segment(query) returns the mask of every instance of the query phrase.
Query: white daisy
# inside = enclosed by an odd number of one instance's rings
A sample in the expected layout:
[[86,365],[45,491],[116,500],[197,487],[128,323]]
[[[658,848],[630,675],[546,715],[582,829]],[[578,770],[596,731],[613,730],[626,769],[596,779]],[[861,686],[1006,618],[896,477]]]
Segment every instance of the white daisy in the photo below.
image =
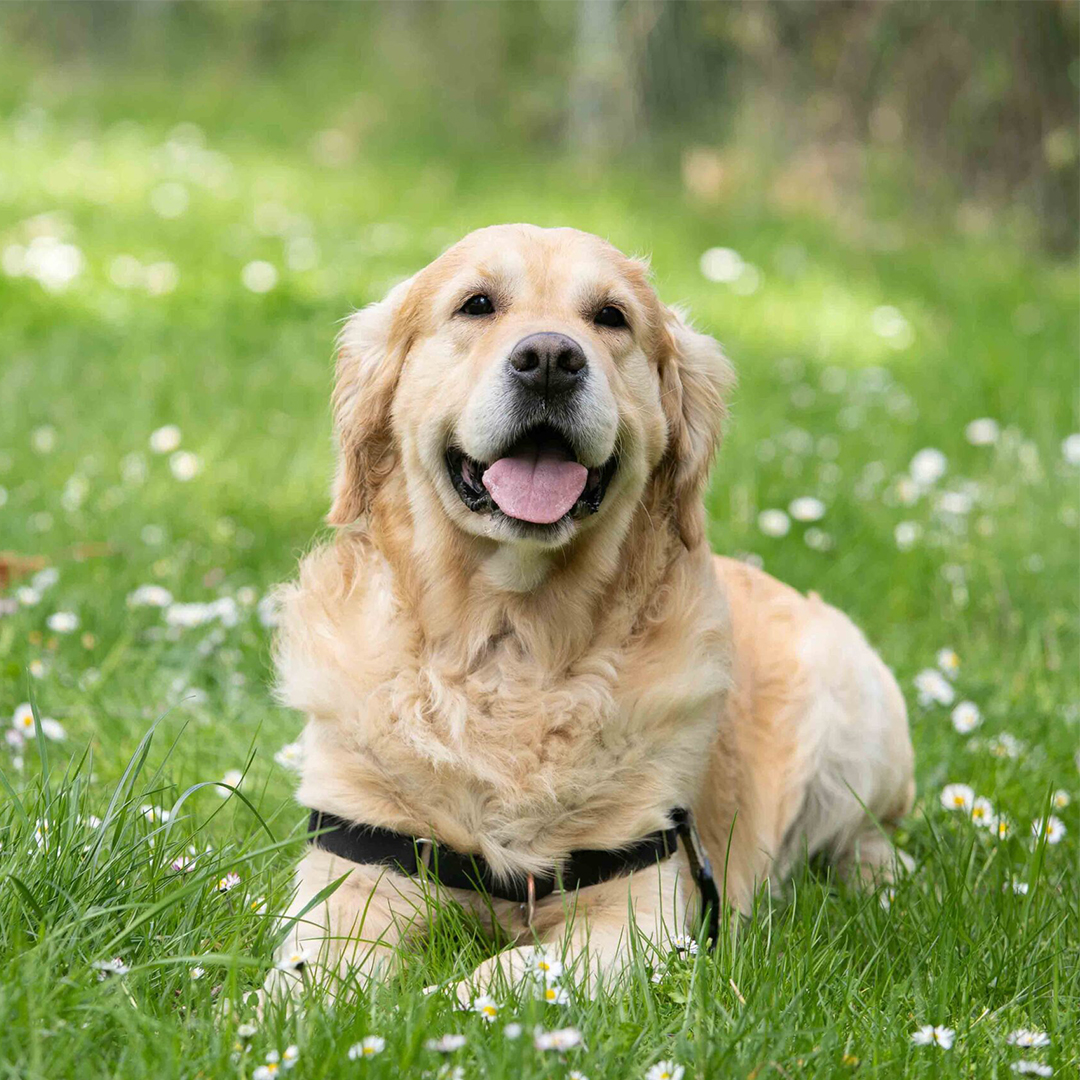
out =
[[64,728],[57,720],[47,717],[42,717],[40,722],[43,735],[47,738],[53,741],[58,741],[63,739],[67,736]]
[[1061,448],[1063,457],[1068,464],[1073,465],[1080,465],[1080,433],[1072,433],[1063,440]]
[[588,1080],[588,1078],[585,1074],[578,1070],[570,1070],[567,1074],[568,1080]]
[[777,538],[785,536],[790,530],[790,520],[787,513],[780,509],[767,509],[760,512],[758,516],[758,526],[761,532],[767,536]]
[[960,783],[950,783],[943,788],[940,796],[942,806],[949,810],[962,810],[970,813],[975,797],[973,789],[968,785]]
[[979,418],[968,423],[965,429],[965,437],[972,446],[983,446],[992,445],[997,442],[1000,434],[1000,428],[998,422],[991,418]]
[[672,939],[671,944],[674,951],[681,955],[688,955],[692,956],[697,955],[699,948],[698,940],[689,934],[681,934]]
[[254,1037],[258,1031],[258,1025],[253,1021],[247,1021],[239,1025],[236,1032],[237,1036],[242,1040],[247,1041]]
[[178,481],[185,482],[189,481],[195,477],[201,469],[201,461],[197,455],[189,451],[177,451],[170,456],[169,463],[170,470]]
[[939,669],[951,679],[958,673],[960,666],[960,661],[956,652],[950,648],[943,648],[937,652],[936,662]]
[[498,1015],[498,1006],[493,999],[488,995],[482,995],[473,1001],[471,1007],[472,1011],[478,1013],[485,1022],[490,1023],[494,1022]]
[[548,1050],[565,1051],[581,1045],[583,1041],[580,1031],[575,1028],[566,1028],[546,1031],[538,1027],[534,1031],[534,1045],[537,1050],[544,1051]]
[[[243,773],[239,769],[228,770],[222,778],[222,783],[232,788],[238,788],[243,778]],[[216,789],[218,795],[223,798],[228,797],[233,793],[226,788],[218,786]]]
[[1042,1077],[1048,1077],[1053,1075],[1053,1069],[1050,1065],[1035,1061],[1021,1059],[1011,1064],[1010,1069],[1017,1074],[1026,1075],[1034,1075]]
[[241,279],[244,286],[250,291],[260,294],[269,292],[275,287],[278,281],[278,271],[273,264],[264,260],[254,260],[244,266],[241,273]]
[[67,634],[75,631],[79,625],[79,621],[78,617],[75,613],[67,611],[57,611],[48,616],[46,624],[49,629],[56,633]]
[[538,989],[537,994],[538,999],[550,1004],[565,1005],[569,1003],[570,999],[568,991],[564,988],[553,982],[549,982]]
[[179,447],[181,440],[181,432],[178,426],[171,424],[156,429],[149,438],[149,445],[152,452],[160,454],[171,453]]
[[1063,822],[1054,815],[1049,815],[1044,821],[1036,820],[1032,822],[1032,834],[1038,840],[1045,834],[1046,842],[1051,845],[1055,845],[1061,841],[1065,835],[1067,830]]
[[456,1033],[448,1033],[436,1039],[430,1039],[425,1042],[425,1048],[431,1051],[441,1053],[451,1053],[463,1047],[467,1041],[465,1035]]
[[952,705],[955,699],[955,691],[951,683],[936,669],[924,669],[917,674],[914,680],[914,685],[917,692],[919,704],[924,707],[935,703],[948,707]]
[[1064,790],[1058,790],[1053,793],[1052,800],[1052,804],[1054,808],[1059,810],[1067,808],[1070,804],[1071,800],[1070,794]]
[[826,507],[823,501],[813,496],[804,496],[795,499],[789,504],[788,511],[792,519],[801,522],[815,522],[824,517],[826,512]]
[[385,1048],[385,1039],[379,1036],[369,1036],[348,1048],[347,1055],[350,1060],[358,1060],[372,1057],[382,1052]]
[[282,1052],[281,1059],[282,1063],[286,1069],[290,1069],[294,1067],[299,1058],[299,1051],[297,1045],[290,1045]]
[[992,827],[992,832],[997,840],[1007,840],[1012,834],[1013,830],[1012,825],[1008,818],[1003,815],[998,815]]
[[1015,895],[1027,895],[1029,891],[1029,883],[1013,876],[1010,883],[1011,889]]
[[685,1072],[685,1067],[672,1061],[660,1061],[649,1068],[645,1074],[645,1080],[681,1080]]
[[274,754],[274,760],[280,765],[289,769],[299,771],[302,763],[303,753],[301,742],[299,740],[284,746]]
[[913,481],[921,487],[925,488],[933,485],[946,473],[948,464],[947,459],[940,450],[933,448],[926,448],[917,452],[912,459],[909,466],[909,473]]
[[1008,1035],[1006,1040],[1008,1044],[1026,1048],[1039,1048],[1049,1046],[1051,1041],[1049,1035],[1042,1031],[1021,1028],[1013,1031]]
[[539,947],[528,960],[528,970],[548,981],[557,979],[563,974],[563,963],[545,949]]
[[131,607],[140,607],[144,606],[162,608],[168,607],[173,601],[173,597],[169,590],[159,585],[150,584],[141,586],[128,595],[127,604]]
[[503,1031],[504,1037],[510,1040],[516,1040],[522,1035],[522,1024],[515,1022],[505,1025]]
[[956,705],[951,714],[952,724],[957,733],[968,734],[980,724],[982,719],[980,711],[973,702],[965,700]]
[[229,872],[216,882],[216,891],[220,893],[226,893],[232,890],[241,884],[241,880],[240,875],[235,872]]
[[309,962],[309,956],[307,950],[302,947],[282,956],[275,965],[275,968],[284,972],[295,973],[301,971],[305,965]]
[[205,969],[200,966],[193,966],[190,970],[189,974],[191,979],[196,981],[202,979],[205,975]]
[[97,973],[98,980],[102,981],[113,976],[121,976],[127,974],[130,969],[121,958],[116,957],[110,960],[93,962],[91,966]]
[[911,1035],[911,1041],[917,1045],[935,1045],[947,1050],[952,1047],[955,1034],[954,1030],[943,1026],[925,1025]]
[[996,823],[993,806],[989,799],[981,796],[974,800],[970,812],[971,820],[976,826],[989,829],[993,829]]

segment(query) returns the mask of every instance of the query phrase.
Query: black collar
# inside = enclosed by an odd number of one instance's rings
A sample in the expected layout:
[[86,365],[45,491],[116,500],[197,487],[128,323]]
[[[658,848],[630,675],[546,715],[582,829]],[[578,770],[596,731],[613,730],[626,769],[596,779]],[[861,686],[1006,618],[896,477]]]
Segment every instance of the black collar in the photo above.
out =
[[717,941],[719,896],[709,863],[702,849],[689,810],[679,809],[672,812],[673,826],[659,830],[626,847],[615,850],[584,849],[571,852],[563,863],[561,874],[506,878],[496,877],[483,856],[462,853],[435,842],[375,826],[354,823],[327,812],[311,810],[309,825],[313,845],[357,864],[390,866],[409,876],[428,875],[445,887],[477,891],[492,897],[528,905],[551,894],[558,888],[568,891],[595,885],[656,864],[674,854],[681,837],[707,917],[711,940]]

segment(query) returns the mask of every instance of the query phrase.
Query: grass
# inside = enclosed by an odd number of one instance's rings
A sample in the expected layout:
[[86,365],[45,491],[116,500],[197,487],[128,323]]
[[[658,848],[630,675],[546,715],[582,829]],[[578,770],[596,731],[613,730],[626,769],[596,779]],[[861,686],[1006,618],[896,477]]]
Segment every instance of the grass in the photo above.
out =
[[[1077,470],[1063,457],[1062,440],[1076,429],[1076,273],[993,234],[978,240],[921,232],[914,217],[843,228],[836,220],[782,211],[756,190],[735,190],[717,206],[694,205],[668,175],[620,168],[598,180],[524,153],[428,161],[403,139],[341,169],[318,163],[309,146],[330,115],[275,111],[288,94],[244,97],[241,125],[221,98],[176,83],[43,73],[32,96],[11,70],[0,86],[0,248],[9,272],[32,241],[63,270],[56,243],[74,244],[82,269],[66,287],[51,290],[30,274],[0,273],[0,550],[41,557],[59,579],[33,579],[40,564],[13,561],[0,624],[0,715],[30,699],[65,732],[0,749],[0,1077],[250,1077],[269,1051],[299,1046],[295,1077],[422,1075],[441,1063],[423,1042],[453,1030],[469,1039],[449,1060],[473,1076],[629,1078],[668,1058],[695,1076],[1003,1076],[1021,1055],[1005,1038],[1019,1026],[1048,1031],[1050,1049],[1027,1052],[1067,1076],[1080,1063],[1078,912]],[[742,377],[709,496],[711,542],[718,551],[745,554],[801,589],[815,589],[855,617],[897,672],[911,705],[920,797],[899,839],[918,867],[890,899],[840,889],[822,867],[805,868],[712,955],[675,961],[657,984],[643,961],[618,991],[560,1008],[507,998],[493,1027],[421,988],[463,975],[487,950],[472,925],[448,908],[400,978],[340,1008],[312,989],[298,1012],[269,1014],[237,1061],[233,1057],[244,996],[266,973],[305,819],[290,797],[292,773],[273,758],[301,726],[269,696],[268,635],[256,604],[321,530],[331,464],[328,412],[333,334],[340,319],[474,226],[502,219],[574,224],[651,255],[659,289],[725,341]],[[983,723],[966,736],[954,730],[946,706],[918,706],[912,681],[946,647],[957,652],[956,696],[977,703]],[[939,804],[945,782],[968,782],[1014,822],[1003,842]],[[237,601],[197,628],[170,627],[159,608],[128,606],[129,593],[150,583],[186,602]],[[698,256],[714,244],[733,248],[762,272],[756,292],[705,280]],[[758,529],[758,513],[806,494],[827,504],[824,519],[771,538]],[[561,1057],[501,1034],[508,1022],[580,1027],[586,1045]],[[929,446],[947,456],[946,474],[908,506],[903,478],[916,451]],[[1073,794],[1060,844],[1032,843],[1029,829],[1060,789]],[[175,424],[194,463],[150,450],[150,434]],[[910,1033],[925,1023],[956,1029],[953,1049],[913,1046]],[[273,264],[279,279],[265,294],[244,288],[242,269],[256,259]],[[386,1038],[386,1050],[364,1063],[348,1061],[345,1049],[367,1034]],[[995,445],[971,446],[964,429],[980,416],[1000,422]],[[115,956],[131,970],[99,982],[92,964]],[[945,491],[972,497],[966,513],[941,509]],[[237,793],[212,784],[234,768],[245,772]],[[49,628],[55,612],[76,613],[77,630]],[[215,883],[233,871],[242,882],[224,894]],[[170,869],[194,850],[193,870]]]

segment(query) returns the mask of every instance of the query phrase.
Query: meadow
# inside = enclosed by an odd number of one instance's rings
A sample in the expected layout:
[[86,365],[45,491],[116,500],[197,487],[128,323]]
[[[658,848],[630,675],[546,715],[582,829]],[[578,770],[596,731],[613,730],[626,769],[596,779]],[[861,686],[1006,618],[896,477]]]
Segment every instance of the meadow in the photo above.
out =
[[[266,88],[223,103],[207,88],[119,78],[30,80],[9,69],[0,86],[0,721],[0,1078],[211,1077],[587,1077],[951,1076],[1073,1075],[1080,1060],[1077,577],[1080,459],[1076,266],[1049,258],[992,222],[976,235],[913,215],[890,194],[858,218],[781,205],[750,180],[709,203],[690,197],[674,167],[585,172],[538,154],[435,155],[403,140],[358,145],[323,111]],[[575,225],[651,258],[658,290],[725,343],[741,377],[708,497],[711,543],[849,611],[894,668],[908,699],[917,758],[918,801],[897,839],[917,868],[890,891],[845,891],[822,866],[807,866],[708,954],[641,958],[624,983],[591,1000],[567,972],[565,1005],[507,993],[488,1018],[423,989],[458,979],[492,948],[449,906],[399,977],[343,1006],[310,987],[297,1005],[254,1020],[246,997],[265,977],[307,818],[291,798],[300,718],[275,706],[270,685],[271,592],[323,530],[332,460],[328,410],[334,337],[342,319],[477,225],[513,220]],[[465,1037],[453,1051],[427,1047],[447,1033]]]

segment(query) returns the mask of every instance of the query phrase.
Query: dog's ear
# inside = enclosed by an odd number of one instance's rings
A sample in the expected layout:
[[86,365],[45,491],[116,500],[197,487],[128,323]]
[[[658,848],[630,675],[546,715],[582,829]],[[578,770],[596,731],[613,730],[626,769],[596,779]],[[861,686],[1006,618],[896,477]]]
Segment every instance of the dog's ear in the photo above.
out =
[[375,492],[394,466],[395,456],[391,426],[391,408],[405,353],[408,349],[408,337],[398,322],[412,282],[412,278],[395,286],[384,299],[353,313],[339,337],[333,402],[334,428],[339,452],[328,523],[338,526],[350,525],[368,511]]
[[658,474],[679,536],[686,548],[692,548],[704,540],[704,514],[701,501],[706,481],[719,441],[727,397],[735,382],[734,371],[715,338],[692,329],[680,311],[669,308],[664,328],[665,332],[659,360],[661,397],[668,428],[668,443]]

